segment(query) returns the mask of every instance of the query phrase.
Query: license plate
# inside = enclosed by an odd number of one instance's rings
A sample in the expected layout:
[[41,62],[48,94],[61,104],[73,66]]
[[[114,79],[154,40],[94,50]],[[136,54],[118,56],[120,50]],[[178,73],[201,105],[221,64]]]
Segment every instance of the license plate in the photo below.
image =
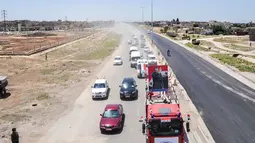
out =
[[106,128],[107,131],[111,131],[113,129],[109,128]]
[[125,97],[130,97],[130,95],[126,95]]

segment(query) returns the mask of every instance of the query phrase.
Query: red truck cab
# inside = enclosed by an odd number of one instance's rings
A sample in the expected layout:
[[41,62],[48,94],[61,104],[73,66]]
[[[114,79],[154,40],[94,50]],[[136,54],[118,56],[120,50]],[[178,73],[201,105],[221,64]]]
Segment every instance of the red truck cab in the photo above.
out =
[[[147,98],[151,100],[146,100],[146,117],[144,120],[140,120],[140,122],[144,122],[143,125],[143,132],[147,137],[147,143],[184,143],[184,134],[185,136],[184,122],[181,114],[180,111],[179,103],[175,102],[170,102],[170,100],[165,100],[162,95],[155,95],[162,99],[160,100],[155,101],[155,96],[151,98]],[[148,94],[150,96],[154,96],[149,94]],[[153,101],[155,102],[150,102]]]

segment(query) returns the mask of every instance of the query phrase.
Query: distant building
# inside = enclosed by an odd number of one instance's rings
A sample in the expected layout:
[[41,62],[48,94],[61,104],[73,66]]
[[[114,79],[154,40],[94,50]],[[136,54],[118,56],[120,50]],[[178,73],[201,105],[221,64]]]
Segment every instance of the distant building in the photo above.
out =
[[249,31],[249,40],[251,41],[255,41],[255,28],[251,28]]

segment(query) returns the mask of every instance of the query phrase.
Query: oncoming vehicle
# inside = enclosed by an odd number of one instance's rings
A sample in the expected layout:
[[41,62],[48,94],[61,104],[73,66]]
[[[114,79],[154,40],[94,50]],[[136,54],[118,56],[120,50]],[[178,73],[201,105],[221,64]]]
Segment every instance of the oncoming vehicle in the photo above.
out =
[[121,56],[116,56],[114,59],[114,65],[122,65],[123,63],[122,58],[121,60]]
[[145,54],[146,53],[150,51],[148,46],[145,46],[144,49]]
[[129,50],[129,54],[130,54],[134,51],[138,51],[138,47],[134,46],[131,46]]
[[94,84],[91,88],[92,88],[92,99],[98,99],[107,98],[109,93],[109,87],[108,83],[106,79],[97,79]]
[[130,62],[131,60],[130,67],[132,68],[136,67],[137,61],[137,60],[141,59],[141,53],[138,51],[132,51],[131,55],[130,56]]
[[103,114],[100,114],[101,118],[99,128],[100,126],[100,130],[102,134],[103,133],[106,131],[121,130],[123,127],[125,115],[124,116],[123,108],[122,104],[107,104],[104,110]]
[[155,55],[151,54],[149,54],[148,57],[148,64],[151,65],[157,65],[157,60]]
[[131,77],[127,77],[129,78],[124,78],[121,85],[119,86],[120,88],[120,98],[121,100],[129,98],[137,99],[138,97],[138,91],[136,87],[137,87],[135,79]]

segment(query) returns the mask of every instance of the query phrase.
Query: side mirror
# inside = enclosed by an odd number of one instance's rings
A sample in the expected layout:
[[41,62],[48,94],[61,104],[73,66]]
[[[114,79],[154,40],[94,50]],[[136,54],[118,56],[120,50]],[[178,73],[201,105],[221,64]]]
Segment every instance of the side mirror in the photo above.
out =
[[190,123],[188,122],[186,122],[186,131],[189,132],[190,132]]
[[146,128],[144,122],[142,125],[142,133],[145,134],[145,130]]
[[92,89],[94,86],[91,86]]
[[137,87],[137,85],[134,86]]
[[121,87],[121,85],[118,86]]
[[102,114],[99,115],[102,116]]

